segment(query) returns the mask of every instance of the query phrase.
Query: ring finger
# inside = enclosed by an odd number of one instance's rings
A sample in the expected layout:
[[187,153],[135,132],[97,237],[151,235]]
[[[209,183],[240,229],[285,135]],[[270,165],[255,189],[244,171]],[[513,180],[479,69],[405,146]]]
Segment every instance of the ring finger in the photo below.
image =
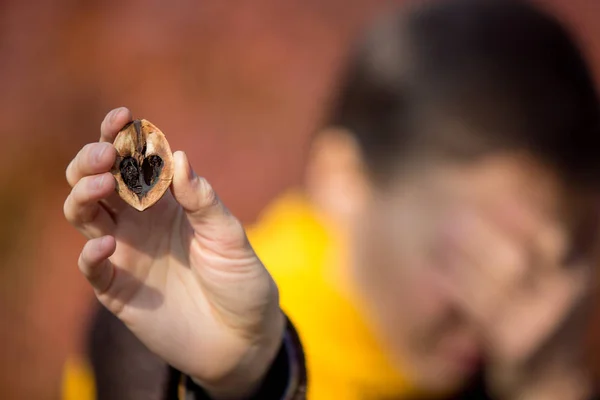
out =
[[100,205],[99,201],[110,195],[114,190],[114,180],[109,172],[97,175],[84,177],[76,184],[67,198],[64,205],[64,213],[67,220],[79,230],[88,238],[94,238],[110,234],[114,231],[115,223],[105,208]]

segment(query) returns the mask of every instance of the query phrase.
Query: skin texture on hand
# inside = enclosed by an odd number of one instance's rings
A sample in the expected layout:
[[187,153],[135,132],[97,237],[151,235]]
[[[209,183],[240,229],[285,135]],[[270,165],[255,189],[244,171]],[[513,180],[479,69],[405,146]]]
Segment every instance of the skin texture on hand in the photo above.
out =
[[100,142],[86,145],[69,164],[66,173],[68,182],[73,188],[64,205],[66,219],[89,239],[81,253],[78,267],[94,288],[98,300],[125,323],[144,344],[168,363],[202,383],[219,398],[238,398],[250,393],[266,371],[280,344],[284,326],[284,319],[279,308],[277,287],[249,244],[241,224],[224,206],[208,182],[194,173],[184,153],[174,152],[174,174],[171,189],[157,204],[141,213],[122,201],[115,192],[115,182],[109,171],[117,154],[111,143],[119,130],[133,118],[125,107],[111,111],[102,123]]

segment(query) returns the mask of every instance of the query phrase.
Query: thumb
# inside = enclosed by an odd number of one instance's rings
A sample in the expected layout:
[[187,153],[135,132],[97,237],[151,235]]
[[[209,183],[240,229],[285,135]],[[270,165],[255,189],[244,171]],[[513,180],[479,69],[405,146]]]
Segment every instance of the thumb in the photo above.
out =
[[185,152],[178,151],[173,154],[174,168],[174,173],[172,185],[172,192],[175,199],[181,206],[186,213],[189,222],[196,236],[203,238],[221,248],[246,246],[247,242],[244,230],[238,219],[233,216],[221,201],[212,187],[207,180],[197,175],[193,170]]

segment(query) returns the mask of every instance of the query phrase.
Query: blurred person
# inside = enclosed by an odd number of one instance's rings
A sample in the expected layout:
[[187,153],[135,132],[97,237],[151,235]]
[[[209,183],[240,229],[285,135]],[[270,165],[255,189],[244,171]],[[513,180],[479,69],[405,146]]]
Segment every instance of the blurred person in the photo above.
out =
[[[576,46],[558,22],[519,1],[452,0],[422,3],[380,22],[369,32],[345,78],[331,125],[317,140],[306,189],[317,215],[336,229],[342,251],[320,253],[326,268],[311,275],[304,271],[323,268],[309,263],[302,250],[257,232],[253,242],[270,241],[286,256],[290,267],[273,269],[267,251],[255,253],[239,222],[228,211],[205,180],[196,176],[183,153],[175,153],[175,175],[171,191],[155,207],[141,214],[125,206],[113,195],[114,183],[107,173],[115,158],[114,148],[106,143],[87,145],[67,168],[67,179],[74,189],[64,205],[67,218],[89,239],[78,264],[96,291],[100,302],[119,317],[138,338],[173,368],[172,399],[186,390],[191,398],[302,398],[305,384],[301,341],[307,340],[307,365],[311,369],[310,338],[313,332],[333,330],[342,350],[353,346],[342,323],[328,316],[319,285],[326,285],[342,299],[361,298],[346,309],[357,308],[377,340],[385,346],[393,363],[402,367],[411,383],[432,393],[453,392],[479,376],[458,398],[578,399],[593,398],[593,384],[582,360],[582,333],[594,285],[594,265],[597,260],[598,206],[600,159],[597,155],[599,120],[597,95],[589,72]],[[102,142],[109,142],[132,115],[123,108],[109,113],[102,126]],[[376,388],[361,398],[384,398]],[[304,310],[284,305],[305,299]],[[279,299],[290,321],[280,312]],[[276,228],[286,218],[274,218]]]

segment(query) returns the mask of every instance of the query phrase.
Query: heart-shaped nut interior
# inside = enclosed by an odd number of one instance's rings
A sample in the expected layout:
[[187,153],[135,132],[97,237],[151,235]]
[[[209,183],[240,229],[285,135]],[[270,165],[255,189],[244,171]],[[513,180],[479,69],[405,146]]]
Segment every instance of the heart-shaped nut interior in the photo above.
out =
[[173,163],[172,152],[164,134],[155,126],[147,120],[134,120],[134,121],[124,127],[115,138],[114,145],[117,151],[117,158],[111,171],[116,181],[116,191],[122,199],[137,210],[142,211],[152,206],[162,197],[172,182],[173,172]]

